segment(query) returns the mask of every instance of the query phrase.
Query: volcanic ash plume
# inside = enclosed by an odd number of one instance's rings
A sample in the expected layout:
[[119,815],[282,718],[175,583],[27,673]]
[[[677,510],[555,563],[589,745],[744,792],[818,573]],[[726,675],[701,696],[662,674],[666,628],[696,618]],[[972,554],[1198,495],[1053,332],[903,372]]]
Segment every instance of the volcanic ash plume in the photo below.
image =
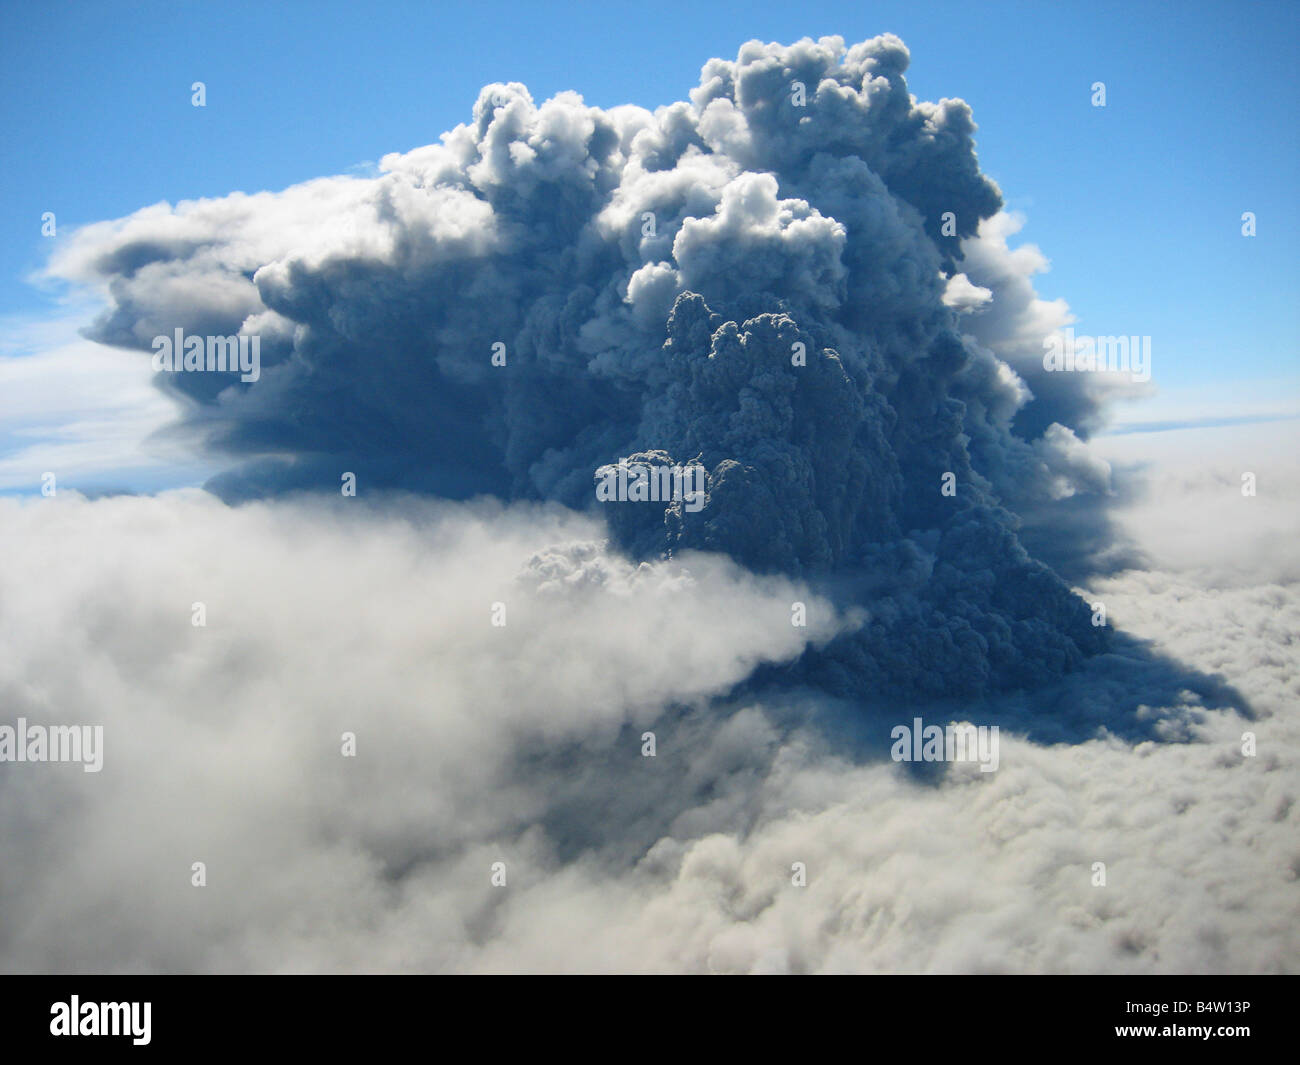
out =
[[749,569],[806,579],[862,619],[857,628],[804,657],[794,673],[839,694],[964,694],[1037,684],[1071,670],[1106,644],[1084,603],[1021,545],[1016,515],[1074,495],[1106,492],[1107,470],[1085,454],[1098,403],[1077,375],[1034,376],[1024,350],[1040,307],[1005,253],[1000,191],[978,168],[971,111],[963,101],[914,102],[903,77],[909,56],[891,34],[846,48],[837,37],[782,46],[747,43],[735,61],[709,60],[689,100],[657,109],[590,107],[569,91],[537,106],[522,84],[485,87],[468,122],[429,146],[383,158],[380,177],[321,179],[282,191],[154,207],[81,231],[55,259],[54,273],[102,287],[111,304],[92,331],[98,340],[148,351],[157,335],[258,335],[261,375],[160,373],[161,386],[187,398],[183,426],[233,465],[209,487],[229,500],[307,489],[336,492],[346,470],[368,491],[389,487],[463,499],[481,493],[594,508],[596,471],[636,456],[654,465],[701,465],[708,492],[697,508],[678,499],[603,504],[614,540],[633,556],[672,555],[688,548],[727,553]]

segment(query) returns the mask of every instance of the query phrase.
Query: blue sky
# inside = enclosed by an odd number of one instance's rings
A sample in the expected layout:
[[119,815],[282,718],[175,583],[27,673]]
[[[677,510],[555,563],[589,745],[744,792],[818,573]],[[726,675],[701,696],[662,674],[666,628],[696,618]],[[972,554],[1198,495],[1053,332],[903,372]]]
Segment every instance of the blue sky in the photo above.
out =
[[[1294,117],[1300,6],[1293,3],[1162,4],[880,3],[625,3],[517,4],[170,3],[4,3],[0,13],[0,116],[7,151],[0,182],[0,315],[13,326],[58,314],[60,292],[29,283],[52,244],[40,236],[41,212],[55,211],[62,235],[80,224],[121,216],[150,203],[282,187],[424,144],[466,118],[482,83],[522,80],[538,100],[570,88],[601,107],[630,102],[651,107],[683,98],[710,56],[732,57],[746,39],[782,40],[837,34],[852,42],[892,30],[913,52],[908,83],[920,99],[961,96],[975,109],[981,163],[1028,222],[1017,239],[1038,244],[1053,265],[1036,283],[1041,296],[1068,300],[1081,333],[1151,335],[1159,388],[1167,395],[1211,392],[1229,408],[1297,407],[1297,127]],[[1243,238],[1239,218],[1248,209],[1258,216],[1258,237]],[[208,107],[190,106],[190,84],[207,83]],[[1090,106],[1091,83],[1106,82],[1107,107]]]

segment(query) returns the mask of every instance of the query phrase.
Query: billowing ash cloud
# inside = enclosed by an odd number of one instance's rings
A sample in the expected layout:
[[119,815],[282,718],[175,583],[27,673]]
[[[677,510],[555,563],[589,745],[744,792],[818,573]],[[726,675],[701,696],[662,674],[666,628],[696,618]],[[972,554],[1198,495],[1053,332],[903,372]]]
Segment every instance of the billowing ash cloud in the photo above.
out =
[[239,462],[210,486],[228,500],[302,489],[337,491],[344,470],[362,484],[464,498],[480,493],[592,507],[594,471],[631,454],[705,466],[710,481],[703,508],[632,502],[608,507],[617,540],[634,555],[653,557],[693,549],[726,552],[751,570],[806,578],[843,606],[866,607],[868,619],[792,671],[839,694],[962,694],[1037,684],[1068,673],[1107,644],[1083,603],[1020,542],[1016,512],[1037,527],[1086,499],[1095,513],[1109,489],[1109,471],[1083,444],[1101,409],[1086,375],[1034,373],[1043,335],[1069,320],[1060,307],[1038,303],[1027,278],[1040,264],[1008,251],[999,190],[978,168],[971,111],[963,101],[914,102],[903,77],[909,57],[901,41],[888,34],[847,48],[836,37],[784,46],[747,43],[735,61],[709,60],[689,100],[658,109],[588,107],[572,92],[537,105],[521,84],[490,85],[480,94],[471,119],[430,146],[384,158],[381,177],[318,180],[282,192],[153,207],[82,231],[53,262],[56,274],[104,286],[112,305],[92,331],[98,340],[147,350],[158,334],[260,335],[263,373],[254,384],[215,374],[163,374],[162,385],[188,400],[185,421],[206,446]]
[[[1088,607],[1054,573],[1110,548],[1111,469],[1088,443],[1104,412],[1097,379],[1041,372],[1042,338],[1070,324],[1068,308],[1035,296],[1040,253],[1007,245],[1018,224],[977,166],[966,105],[914,103],[903,80],[907,51],[889,36],[845,49],[837,39],[743,48],[736,62],[710,61],[688,104],[603,111],[566,92],[537,107],[522,85],[492,85],[442,143],[386,158],[380,178],[331,178],[272,193],[151,207],[73,236],[51,267],[108,295],[95,337],[147,353],[156,335],[260,336],[261,375],[160,374],[161,385],[184,401],[183,430],[233,466],[205,495],[0,500],[8,549],[0,554],[0,703],[31,722],[103,727],[103,771],[29,762],[0,772],[0,969],[12,971],[1292,971],[1300,954],[1296,690],[1293,472],[1251,464],[1271,491],[1224,518],[1241,461],[1170,478],[1156,498],[1185,570],[1090,574],[1089,591],[1128,632],[1093,628]],[[1002,728],[999,769],[889,761],[892,727],[915,718]],[[625,458],[655,468],[697,465],[708,472],[704,501],[596,503],[596,473]],[[1211,539],[1224,521],[1234,536],[1235,562]],[[339,498],[341,473],[357,474],[360,499]]]

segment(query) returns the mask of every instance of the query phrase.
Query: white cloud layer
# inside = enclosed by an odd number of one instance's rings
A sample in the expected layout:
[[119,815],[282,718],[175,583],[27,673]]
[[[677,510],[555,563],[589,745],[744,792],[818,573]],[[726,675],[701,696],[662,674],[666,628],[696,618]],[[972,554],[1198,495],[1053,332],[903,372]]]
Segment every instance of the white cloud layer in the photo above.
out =
[[[94,775],[66,765],[0,765],[0,967],[10,971],[1150,971],[1294,971],[1300,958],[1297,659],[1300,601],[1291,583],[1248,583],[1208,591],[1193,574],[1147,570],[1096,582],[1115,622],[1179,658],[1224,673],[1257,715],[1201,711],[1192,716],[1192,742],[1129,744],[1110,736],[1047,747],[1003,732],[998,772],[965,765],[926,781],[887,761],[854,761],[786,705],[811,697],[723,696],[760,661],[785,661],[850,621],[784,579],[756,579],[715,555],[634,567],[605,552],[597,525],[556,508],[284,502],[230,508],[195,493],[150,498],[0,501],[8,548],[0,558],[0,693],[11,717],[105,726],[105,769]],[[790,626],[790,602],[809,603],[809,629]],[[191,862],[206,861],[208,886],[191,887]],[[642,758],[640,734],[656,731],[658,756]],[[341,757],[342,732],[357,733],[357,758]],[[192,602],[205,602],[207,628],[191,626]],[[1257,733],[1257,757],[1240,755],[1245,730]],[[792,886],[791,863],[806,863],[808,886]],[[490,885],[494,861],[506,862],[507,886]],[[492,603],[506,603],[507,626],[490,625]],[[1092,886],[1092,863],[1106,862],[1107,886]]]

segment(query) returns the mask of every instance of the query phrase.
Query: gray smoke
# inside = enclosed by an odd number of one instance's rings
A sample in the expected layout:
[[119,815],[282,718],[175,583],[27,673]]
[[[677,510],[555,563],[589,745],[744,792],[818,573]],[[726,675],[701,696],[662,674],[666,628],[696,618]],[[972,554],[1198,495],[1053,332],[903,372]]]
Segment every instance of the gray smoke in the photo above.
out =
[[1103,542],[1107,470],[1082,447],[1102,408],[1081,374],[1033,375],[1023,348],[1033,329],[1024,277],[1007,268],[981,230],[1000,217],[1000,190],[978,169],[970,108],[962,101],[915,102],[904,79],[909,53],[894,35],[846,47],[836,38],[743,47],[735,61],[709,60],[688,104],[599,110],[566,91],[538,106],[521,84],[492,84],[480,94],[471,119],[428,147],[384,158],[381,177],[324,179],[284,191],[159,207],[83,230],[53,262],[56,274],[101,286],[112,302],[91,332],[103,342],[148,350],[155,335],[260,335],[263,373],[255,384],[216,374],[160,374],[161,386],[187,400],[184,425],[204,449],[236,460],[209,488],[231,501],[301,490],[337,492],[342,472],[354,472],[365,491],[388,487],[460,499],[480,494],[594,507],[593,472],[632,454],[706,467],[710,493],[698,513],[660,502],[605,505],[615,540],[636,557],[672,556],[687,548],[727,553],[751,570],[806,579],[843,607],[866,608],[866,622],[804,658],[792,673],[841,695],[960,695],[1037,685],[1069,673],[1108,644],[1083,602],[1021,543],[1017,513],[1031,514],[1039,542],[1060,539],[1060,518],[1091,502],[1092,541]]

